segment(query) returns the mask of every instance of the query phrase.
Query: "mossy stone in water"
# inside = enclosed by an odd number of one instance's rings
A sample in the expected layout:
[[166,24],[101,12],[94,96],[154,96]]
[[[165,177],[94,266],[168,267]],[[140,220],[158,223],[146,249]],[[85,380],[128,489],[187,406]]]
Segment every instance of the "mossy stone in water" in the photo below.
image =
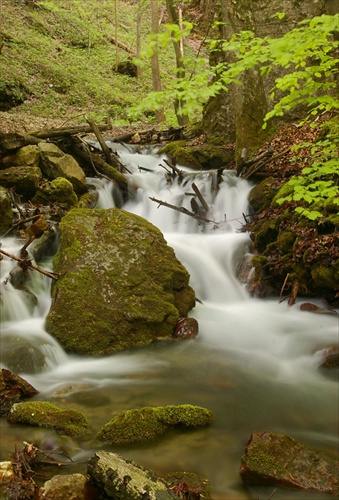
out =
[[130,444],[130,443],[151,441],[160,436],[167,430],[171,428],[178,428],[199,427],[209,425],[213,420],[213,415],[211,411],[202,407],[185,404],[186,405],[172,405],[160,407],[145,407],[138,409],[127,410],[123,411],[114,417],[107,423],[102,428],[98,433],[97,438],[102,441],[107,441],[113,444]]
[[58,433],[72,436],[76,436],[84,433],[87,429],[88,423],[85,417],[78,411],[71,409],[64,410],[53,404],[48,402],[35,401],[33,402],[26,402],[14,404],[8,417],[8,422],[25,424],[43,427],[54,428]]

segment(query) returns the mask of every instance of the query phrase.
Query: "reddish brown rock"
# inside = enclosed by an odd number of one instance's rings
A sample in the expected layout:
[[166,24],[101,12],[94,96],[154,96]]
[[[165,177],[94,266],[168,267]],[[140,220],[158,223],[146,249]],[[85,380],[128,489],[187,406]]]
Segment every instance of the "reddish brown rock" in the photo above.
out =
[[240,474],[244,482],[255,484],[270,484],[282,487],[309,490],[338,495],[339,491],[339,462],[321,452],[303,444],[286,435],[269,432],[254,432],[251,437],[241,461]]
[[26,381],[19,376],[6,369],[2,369],[0,373],[0,416],[6,416],[8,415],[13,404],[25,398],[29,398],[39,393],[38,391]]

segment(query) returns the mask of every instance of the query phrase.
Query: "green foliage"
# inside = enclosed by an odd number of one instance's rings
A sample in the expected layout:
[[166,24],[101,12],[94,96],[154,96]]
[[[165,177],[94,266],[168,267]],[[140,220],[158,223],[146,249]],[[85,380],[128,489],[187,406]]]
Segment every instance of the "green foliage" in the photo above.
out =
[[[214,41],[211,46],[212,50],[222,50],[226,53],[232,52],[233,56],[232,62],[221,63],[216,67],[217,83],[227,90],[230,84],[240,83],[240,76],[248,69],[259,68],[263,77],[270,75],[275,68],[283,68],[283,75],[275,78],[275,83],[271,93],[271,98],[274,104],[272,108],[265,116],[263,128],[266,128],[268,120],[281,116],[294,109],[302,109],[306,116],[304,120],[311,121],[322,113],[336,111],[339,107],[338,95],[336,91],[338,68],[336,53],[339,43],[332,34],[338,32],[339,14],[332,16],[321,16],[301,22],[298,27],[288,32],[280,38],[256,38],[252,32],[246,31],[235,34],[229,41]],[[339,193],[338,181],[339,177],[338,136],[332,133],[324,140],[311,147],[310,166],[303,169],[300,176],[294,177],[288,182],[288,187],[294,188],[290,194],[279,199],[277,203],[296,201],[301,203],[295,210],[309,219],[314,220],[325,215],[319,209],[322,202],[333,197],[338,201]],[[333,120],[331,126],[338,132],[338,124]],[[279,20],[283,17],[281,13],[276,13]],[[303,144],[298,147],[309,147],[311,144]]]

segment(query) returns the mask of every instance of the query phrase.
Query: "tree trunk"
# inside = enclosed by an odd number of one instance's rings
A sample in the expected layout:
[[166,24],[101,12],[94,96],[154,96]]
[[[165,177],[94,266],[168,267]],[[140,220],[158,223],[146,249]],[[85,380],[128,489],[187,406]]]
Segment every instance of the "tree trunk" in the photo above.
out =
[[[158,92],[162,90],[159,61],[158,54],[158,50],[156,46],[153,50],[153,54],[151,58],[153,89],[154,91]],[[150,0],[151,10],[151,18],[152,34],[158,34],[159,30],[159,19],[158,0]],[[157,109],[155,112],[156,118],[158,123],[161,123],[165,121],[165,115],[163,109]]]
[[[178,79],[184,79],[185,75],[185,68],[183,60],[183,48],[182,41],[176,41],[173,37],[173,45],[175,53],[176,60],[177,76]],[[184,106],[185,102],[179,99],[175,99],[174,107],[176,115],[179,125],[185,125],[189,122],[187,113],[181,111]],[[173,4],[173,0],[166,0],[166,5],[169,18],[171,23],[180,25],[179,18],[177,14]]]

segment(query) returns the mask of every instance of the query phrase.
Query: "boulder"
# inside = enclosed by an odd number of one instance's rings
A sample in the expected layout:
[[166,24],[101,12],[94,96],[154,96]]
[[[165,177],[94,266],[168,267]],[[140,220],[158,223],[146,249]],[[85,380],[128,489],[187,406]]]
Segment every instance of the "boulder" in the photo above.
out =
[[39,167],[40,155],[40,151],[38,145],[28,145],[21,148],[14,154],[6,156],[2,158],[2,162],[6,167],[17,166],[28,166]]
[[1,186],[0,187],[0,235],[3,234],[11,227],[13,219],[13,212],[10,198],[6,188]]
[[62,409],[52,403],[41,401],[29,402],[17,403],[13,405],[7,419],[9,423],[18,423],[43,427],[54,428],[58,433],[70,436],[76,436],[82,434],[86,431],[88,424],[86,419],[79,411],[72,409]]
[[170,429],[183,429],[206,426],[210,424],[213,420],[213,416],[212,412],[205,408],[185,404],[187,405],[171,405],[160,407],[146,407],[138,409],[127,410],[121,412],[103,426],[97,436],[99,440],[108,442],[117,445],[121,445],[130,444],[136,442],[144,442],[151,441],[159,437]]
[[42,174],[40,168],[36,167],[24,166],[13,166],[0,171],[0,185],[7,188],[14,187],[16,192],[17,193],[24,196],[27,199],[31,198],[37,190],[39,183],[42,178]]
[[60,274],[59,280],[53,284],[53,300],[46,322],[47,331],[59,341],[66,351],[86,355],[103,355],[137,346],[145,345],[157,340],[171,338],[179,318],[183,316],[195,305],[195,293],[189,285],[189,273],[177,259],[172,248],[168,246],[160,231],[145,219],[116,208],[110,209],[76,209],[71,210],[61,221],[61,241],[59,249],[54,260],[54,271]]
[[143,498],[151,500],[169,500],[178,497],[171,492],[167,483],[156,475],[154,472],[143,468],[131,460],[126,461],[120,455],[103,451],[99,451],[88,461],[88,473],[97,489],[104,494],[106,499],[133,500],[139,500]]
[[35,396],[39,391],[37,390],[26,381],[18,375],[17,375],[6,369],[2,369],[0,373],[0,416],[3,417],[8,415],[13,404],[25,398],[29,398]]
[[240,474],[244,482],[255,484],[269,484],[289,488],[296,488],[308,491],[314,491],[338,495],[339,491],[338,475],[339,465],[338,461],[285,435],[268,432],[254,432],[251,437],[241,461]]
[[78,197],[73,189],[73,185],[70,181],[63,177],[58,177],[50,182],[46,182],[40,185],[35,195],[32,200],[33,203],[41,204],[58,203],[66,206],[68,209],[78,203]]
[[86,493],[86,477],[81,474],[66,474],[64,475],[57,475],[53,477],[48,481],[45,482],[43,487],[39,491],[39,498],[43,498],[45,500],[84,500],[87,498]]
[[71,155],[63,153],[54,143],[39,142],[39,146],[41,157],[41,169],[44,174],[49,180],[53,180],[59,177],[63,177],[71,182],[76,193],[81,194],[87,191],[85,174],[75,159]]

